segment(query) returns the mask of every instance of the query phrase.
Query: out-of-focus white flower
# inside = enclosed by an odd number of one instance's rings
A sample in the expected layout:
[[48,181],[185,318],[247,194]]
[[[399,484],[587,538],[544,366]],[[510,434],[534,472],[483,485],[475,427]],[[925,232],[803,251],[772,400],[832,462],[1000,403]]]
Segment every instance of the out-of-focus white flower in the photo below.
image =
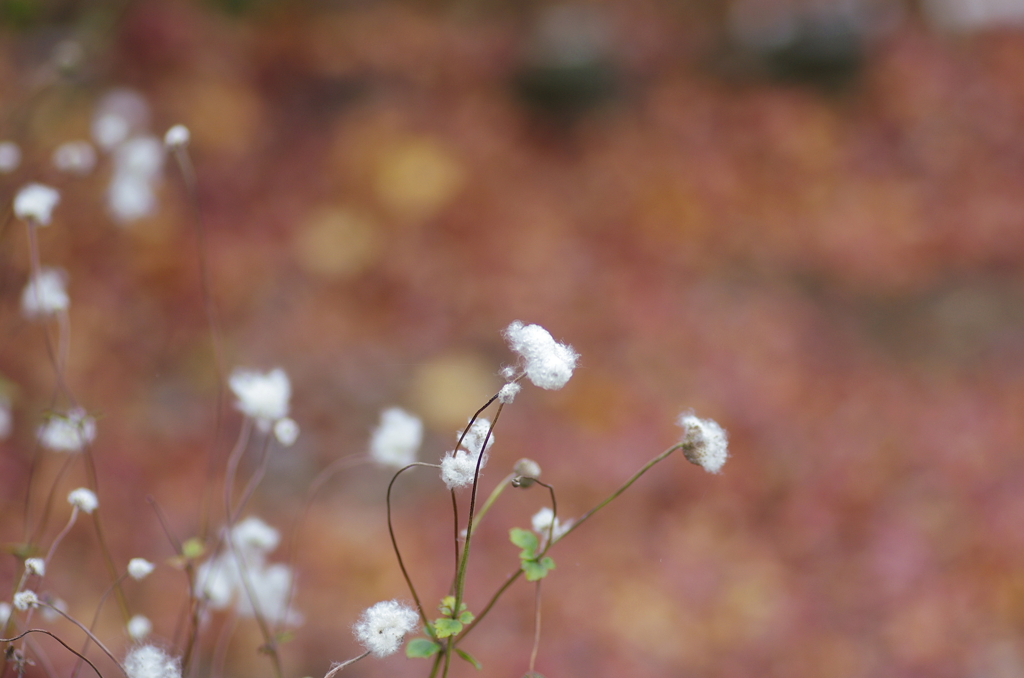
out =
[[268,621],[275,624],[283,622],[290,626],[302,624],[303,618],[301,614],[288,607],[288,600],[291,593],[292,575],[290,568],[283,564],[273,564],[265,567],[255,568],[247,568],[250,589],[239,589],[237,609],[240,616],[255,616],[254,608],[248,594],[251,590],[260,614]]
[[116,147],[113,158],[115,175],[132,175],[140,178],[149,179],[157,177],[161,171],[164,159],[164,147],[157,138],[150,136],[142,136],[127,140]]
[[94,492],[87,488],[77,488],[69,493],[67,499],[70,504],[87,514],[91,514],[98,506],[98,501]]
[[132,640],[137,641],[144,640],[152,631],[152,623],[148,618],[142,615],[135,615],[129,621],[126,626],[127,633]]
[[92,443],[95,438],[96,432],[95,420],[91,417],[81,408],[75,408],[63,415],[54,415],[43,425],[38,429],[38,439],[43,446],[53,451],[64,452],[80,452],[84,446]]
[[150,179],[146,177],[128,173],[115,173],[107,189],[107,207],[111,214],[119,223],[124,224],[146,217],[154,212],[157,204],[156,195]]
[[142,645],[132,648],[128,653],[124,662],[124,668],[128,678],[181,678],[181,671],[178,659],[171,657],[158,647],[151,645]]
[[91,128],[93,139],[101,149],[109,151],[133,135],[145,132],[149,123],[149,106],[141,94],[129,89],[122,88],[111,90],[98,101],[94,111]]
[[692,412],[684,412],[680,417],[677,423],[684,431],[682,441],[682,451],[687,460],[703,468],[710,473],[718,473],[721,469],[728,457],[727,444],[727,434],[714,420],[697,418]]
[[15,197],[13,207],[16,217],[40,226],[46,226],[51,222],[52,212],[60,200],[60,195],[57,190],[49,186],[37,183],[30,183],[20,189]]
[[32,575],[41,576],[45,576],[45,562],[42,558],[34,557],[25,560],[25,567],[27,574]]
[[25,611],[32,607],[37,607],[39,604],[39,599],[35,592],[30,590],[27,590],[16,593],[13,597],[13,603],[15,608],[20,611]]
[[420,618],[416,611],[396,600],[380,602],[365,610],[358,622],[353,626],[353,631],[359,643],[379,658],[392,654],[398,650],[406,634],[416,627]]
[[53,315],[67,310],[69,306],[69,298],[65,286],[65,275],[63,271],[52,268],[42,268],[37,275],[32,277],[23,290],[21,297],[21,303],[22,313],[29,318]]
[[95,166],[97,159],[95,149],[88,141],[79,141],[65,142],[55,150],[52,157],[53,164],[58,170],[71,173],[84,175],[92,171]]
[[141,557],[137,557],[130,560],[127,567],[128,574],[135,580],[142,580],[154,571],[155,565],[151,562]]
[[14,171],[20,165],[21,157],[21,151],[19,146],[15,143],[11,141],[2,141],[0,144],[0,173],[9,173]]
[[0,440],[4,440],[8,438],[11,432],[13,425],[13,420],[10,403],[4,397],[0,396]]
[[0,624],[6,623],[9,619],[13,609],[10,603],[4,602],[0,602]]
[[[563,524],[554,514],[550,507],[544,507],[533,516],[531,520],[533,531],[545,539],[551,530],[552,532],[552,542],[556,541],[571,527],[573,520],[568,520]],[[552,530],[552,520],[554,520],[554,526]]]
[[54,600],[47,606],[42,607],[41,614],[44,620],[51,623],[58,620],[63,616],[61,613],[67,614],[68,607],[66,601],[59,599]]
[[236,368],[229,377],[229,387],[237,398],[236,407],[244,414],[253,419],[259,429],[264,432],[270,431],[271,424],[288,415],[291,390],[290,382],[285,372],[279,368],[263,373],[248,369]]
[[190,140],[190,132],[188,128],[181,124],[177,124],[168,129],[164,137],[164,144],[170,148],[186,146]]
[[372,433],[370,443],[370,454],[374,461],[382,465],[401,468],[415,462],[423,437],[423,424],[419,418],[398,407],[392,407],[381,412],[379,425]]
[[206,600],[211,609],[220,610],[228,607],[240,585],[240,575],[238,571],[237,562],[230,554],[226,553],[200,564],[196,570],[195,581],[196,595]]
[[231,531],[231,539],[236,548],[249,552],[253,551],[262,554],[268,553],[276,548],[280,540],[280,535],[278,531],[255,516],[251,516],[236,524]]
[[569,345],[556,342],[547,330],[537,324],[525,325],[518,320],[513,322],[506,328],[504,335],[512,351],[521,357],[524,371],[528,379],[537,386],[545,389],[554,390],[562,388],[571,377],[580,355]]
[[278,420],[274,425],[273,430],[274,436],[283,447],[291,447],[296,441],[300,432],[298,424],[292,418],[286,417]]

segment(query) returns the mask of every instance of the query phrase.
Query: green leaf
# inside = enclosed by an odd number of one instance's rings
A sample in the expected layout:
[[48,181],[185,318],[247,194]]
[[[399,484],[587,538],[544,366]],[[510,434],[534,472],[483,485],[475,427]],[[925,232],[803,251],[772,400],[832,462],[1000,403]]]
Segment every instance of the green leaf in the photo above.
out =
[[428,658],[436,653],[440,650],[440,645],[430,640],[423,638],[414,638],[407,643],[405,653],[408,658]]
[[532,559],[536,553],[539,545],[536,535],[530,531],[517,528],[510,529],[510,541],[515,545],[521,548],[522,551],[519,556],[522,559]]
[[451,615],[455,604],[455,597],[450,595],[443,598],[438,608],[443,614],[447,615]]
[[458,620],[464,624],[468,624],[474,619],[474,615],[469,611],[464,609],[459,616]]
[[547,556],[539,560],[522,560],[521,567],[528,581],[537,581],[544,578],[550,570],[555,569],[555,563],[551,558]]
[[461,622],[457,620],[449,618],[440,618],[435,620],[433,624],[437,638],[444,638],[458,634],[462,630],[463,626]]
[[478,670],[482,670],[482,665],[474,657],[463,650],[458,648],[454,648],[459,657],[471,664]]

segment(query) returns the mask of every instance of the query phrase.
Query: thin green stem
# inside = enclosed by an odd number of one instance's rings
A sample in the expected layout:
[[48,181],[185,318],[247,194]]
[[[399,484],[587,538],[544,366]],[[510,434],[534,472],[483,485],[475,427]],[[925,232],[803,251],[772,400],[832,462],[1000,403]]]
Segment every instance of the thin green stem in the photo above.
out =
[[491,507],[509,484],[517,475],[513,473],[505,477],[494,489],[478,513],[471,530],[475,530]]

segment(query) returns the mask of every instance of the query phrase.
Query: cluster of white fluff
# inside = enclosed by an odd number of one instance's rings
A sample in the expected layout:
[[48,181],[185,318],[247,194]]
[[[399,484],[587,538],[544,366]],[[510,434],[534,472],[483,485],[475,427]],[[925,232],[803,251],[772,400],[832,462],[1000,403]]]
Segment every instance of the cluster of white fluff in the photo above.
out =
[[153,645],[141,645],[133,648],[128,652],[124,662],[124,668],[128,678],[181,678],[181,670],[179,660],[168,655],[161,649]]
[[25,570],[28,575],[44,576],[46,567],[44,559],[36,557],[25,559]]
[[381,411],[379,426],[372,433],[370,441],[370,454],[373,460],[381,465],[401,468],[415,462],[417,453],[422,443],[423,435],[423,424],[419,418],[398,407],[393,407]]
[[98,506],[98,501],[95,493],[87,488],[77,488],[69,493],[67,499],[69,504],[87,514],[91,514]]
[[727,434],[715,420],[698,418],[691,412],[683,412],[678,421],[678,425],[683,428],[684,432],[681,442],[684,455],[687,460],[703,468],[710,473],[718,473],[721,469],[728,457],[727,444]]
[[275,549],[280,539],[279,532],[257,518],[250,517],[237,524],[230,532],[231,548],[226,548],[221,554],[199,566],[196,573],[196,589],[212,609],[225,609],[234,603],[236,611],[243,616],[255,616],[255,610],[249,592],[254,597],[256,608],[265,619],[272,623],[284,622],[290,625],[302,623],[302,615],[288,607],[292,581],[292,571],[285,564],[267,564],[266,555]]
[[17,592],[13,597],[13,602],[14,608],[20,611],[25,611],[31,608],[38,607],[40,603],[40,601],[36,593],[30,590]]
[[396,600],[378,602],[364,611],[358,622],[353,627],[353,631],[359,643],[379,658],[392,654],[398,650],[406,634],[415,629],[420,618],[416,611]]
[[52,158],[53,165],[60,171],[72,174],[84,175],[90,173],[96,165],[97,157],[94,147],[87,141],[78,140],[64,143],[57,147],[54,152]]
[[131,559],[128,564],[127,569],[128,574],[135,580],[142,580],[154,571],[155,565],[151,562],[143,558],[137,557]]
[[[569,345],[556,342],[548,331],[536,324],[526,325],[517,320],[511,323],[503,333],[511,350],[520,356],[523,373],[536,386],[550,390],[560,390],[571,377],[580,355]],[[505,395],[510,401],[515,391]]]
[[254,421],[258,429],[266,434],[272,428],[281,445],[289,446],[294,443],[298,435],[298,426],[293,420],[287,419],[291,390],[290,380],[284,370],[277,368],[264,373],[244,368],[236,368],[229,377],[229,386],[237,399],[236,408]]
[[21,307],[23,315],[28,318],[54,315],[66,311],[69,307],[69,297],[65,287],[65,273],[58,269],[43,267],[26,285],[21,296]]
[[62,415],[53,415],[38,430],[38,440],[42,446],[53,451],[73,453],[79,452],[94,441],[96,433],[95,420],[80,408],[75,408]]
[[6,174],[14,171],[20,165],[21,159],[21,151],[19,146],[13,141],[6,140],[0,142],[0,173]]
[[16,217],[29,222],[38,226],[48,226],[52,219],[52,213],[60,200],[60,195],[57,190],[49,186],[37,183],[30,183],[19,190],[14,199],[13,210]]
[[135,641],[140,641],[145,639],[152,631],[152,624],[150,620],[143,615],[134,615],[126,625],[126,631],[129,637]]
[[473,483],[477,465],[482,469],[487,464],[487,451],[494,442],[493,434],[488,435],[491,427],[490,421],[479,416],[464,433],[459,432],[456,437],[462,439],[459,449],[447,452],[441,463],[441,477],[449,490],[469,485]]

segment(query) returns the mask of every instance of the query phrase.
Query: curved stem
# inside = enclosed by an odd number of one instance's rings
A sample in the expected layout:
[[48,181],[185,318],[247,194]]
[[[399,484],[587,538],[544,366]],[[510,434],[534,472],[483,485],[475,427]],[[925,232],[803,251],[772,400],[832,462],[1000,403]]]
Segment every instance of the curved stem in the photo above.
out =
[[401,571],[416,605],[426,629],[432,640],[437,641],[436,635],[430,623],[405,565],[398,546],[392,522],[391,499],[392,488],[399,475],[411,468],[418,466],[437,468],[437,465],[429,464],[422,462],[416,462],[403,468],[396,472],[389,483],[386,495],[387,520],[389,533],[393,548]]
[[29,629],[11,638],[0,638],[0,642],[8,643],[16,641],[33,633],[39,633],[50,637],[55,640],[70,652],[78,657],[79,661],[83,661],[88,664],[100,678],[104,678],[94,664],[82,654],[73,649],[57,636],[48,630],[40,629]]
[[325,674],[324,678],[332,678],[341,671],[350,665],[364,658],[370,654],[369,650],[363,654],[338,664],[333,665],[329,671]]

